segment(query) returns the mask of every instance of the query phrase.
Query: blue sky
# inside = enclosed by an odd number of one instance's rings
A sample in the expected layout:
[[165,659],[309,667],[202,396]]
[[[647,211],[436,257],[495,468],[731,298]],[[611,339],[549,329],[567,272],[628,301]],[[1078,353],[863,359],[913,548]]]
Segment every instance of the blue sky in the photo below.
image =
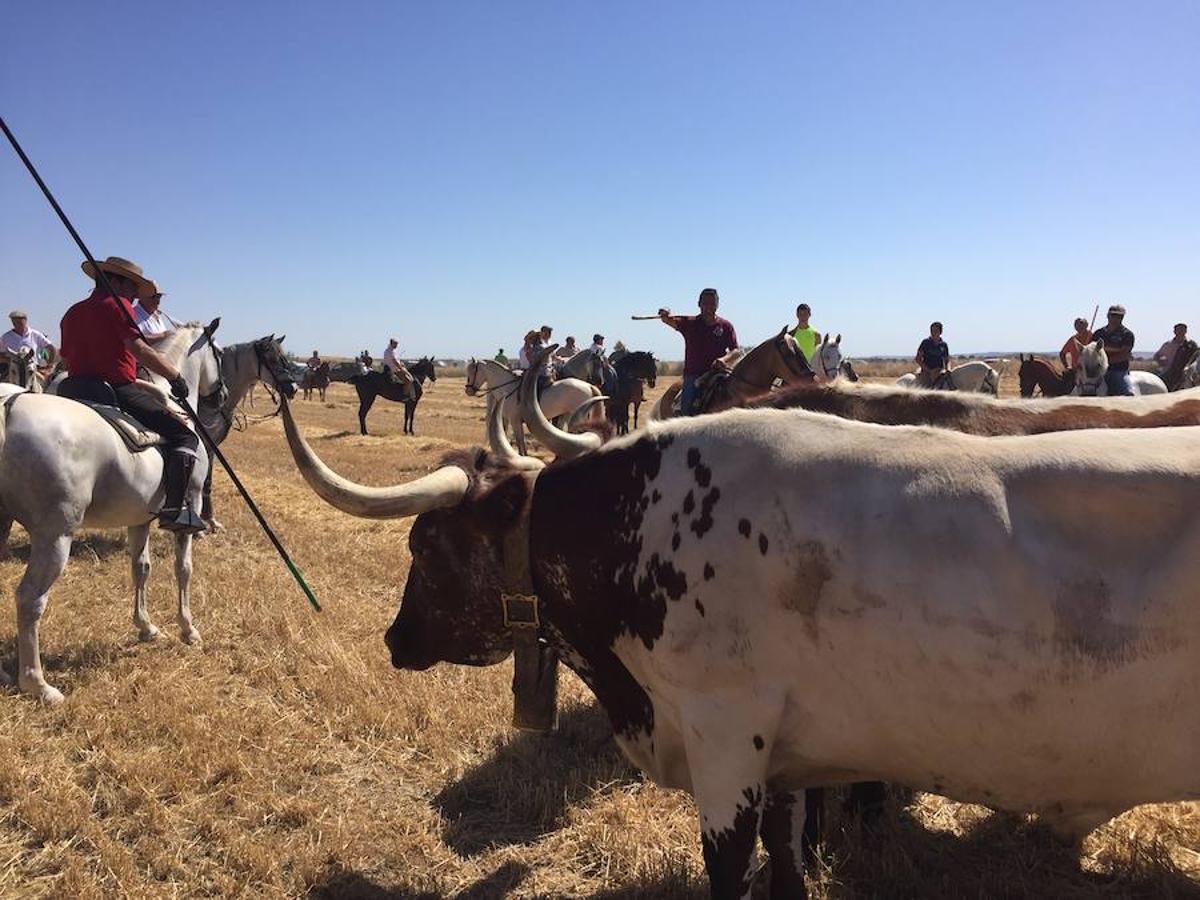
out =
[[[285,331],[293,352],[379,352],[393,333],[406,354],[489,355],[544,321],[585,341],[596,330],[671,359],[682,357],[681,341],[663,325],[628,320],[663,305],[692,312],[699,289],[715,285],[743,343],[756,343],[792,320],[797,301],[810,302],[817,327],[844,333],[844,347],[854,355],[909,353],[937,317],[953,350],[1057,348],[1075,315],[1120,300],[1144,351],[1158,346],[1176,320],[1200,319],[1200,3],[1109,3],[387,3],[6,3],[0,39],[0,110],[95,253],[131,256],[165,287],[168,311],[188,319],[222,315],[225,342]],[[0,145],[0,304],[21,305],[55,341],[62,311],[88,291],[76,250],[10,149]]]

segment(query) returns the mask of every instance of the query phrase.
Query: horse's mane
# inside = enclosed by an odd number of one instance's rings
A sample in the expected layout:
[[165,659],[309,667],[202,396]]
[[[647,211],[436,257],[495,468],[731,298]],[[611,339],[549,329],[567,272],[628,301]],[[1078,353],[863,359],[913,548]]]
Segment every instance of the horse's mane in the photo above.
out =
[[204,326],[201,322],[188,322],[170,333],[155,345],[155,349],[160,353],[169,358],[173,363],[178,364],[190,349],[203,332]]

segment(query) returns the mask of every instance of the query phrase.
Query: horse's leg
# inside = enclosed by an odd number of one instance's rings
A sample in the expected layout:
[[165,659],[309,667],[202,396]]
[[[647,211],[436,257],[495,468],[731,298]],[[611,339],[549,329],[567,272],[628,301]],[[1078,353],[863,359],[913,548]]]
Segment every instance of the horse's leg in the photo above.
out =
[[201,517],[210,532],[216,532],[224,529],[224,525],[215,518],[211,493],[213,473],[215,464],[215,455],[210,455],[208,468],[202,490]]
[[375,398],[375,394],[370,394],[366,396],[360,395],[360,404],[358,413],[360,425],[360,432],[363,436],[368,434],[366,423],[366,417],[374,402]]
[[179,532],[175,536],[175,570],[178,592],[178,604],[177,619],[182,640],[189,645],[197,644],[201,641],[200,633],[193,625],[190,607],[190,598],[189,591],[192,572],[192,534]]
[[505,418],[508,422],[510,430],[513,434],[517,450],[520,455],[527,455],[523,423],[515,395],[511,395],[502,401],[508,406]]
[[413,423],[416,403],[406,400],[404,404],[404,434],[414,434]]
[[150,527],[149,522],[141,525],[132,526],[127,529],[133,588],[133,622],[138,632],[138,639],[145,642],[158,638],[159,630],[149,619],[146,609],[146,586],[151,569],[151,556],[149,547]]
[[634,402],[633,407],[633,427],[635,431],[638,427],[638,418],[641,402]]
[[63,695],[45,681],[41,664],[39,648],[39,623],[47,602],[49,589],[63,572],[69,555],[71,540],[70,534],[31,533],[30,560],[16,591],[18,661],[18,682],[20,690],[47,704],[55,704],[63,701]]

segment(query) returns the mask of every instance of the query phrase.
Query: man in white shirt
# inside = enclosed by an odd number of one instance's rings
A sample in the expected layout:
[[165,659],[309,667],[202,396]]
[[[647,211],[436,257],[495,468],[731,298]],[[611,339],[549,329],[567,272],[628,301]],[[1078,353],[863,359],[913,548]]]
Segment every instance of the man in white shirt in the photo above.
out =
[[139,299],[134,308],[135,320],[139,329],[148,342],[152,345],[160,341],[179,327],[179,324],[168,315],[160,310],[161,300],[163,296],[163,292],[155,292],[151,298]]
[[45,370],[56,361],[57,353],[55,346],[39,331],[29,328],[27,312],[16,309],[9,313],[13,328],[0,336],[0,361],[6,369],[10,356],[18,354],[23,347],[32,351],[39,369]]
[[384,372],[395,382],[404,386],[406,395],[411,396],[410,386],[413,380],[411,375],[402,361],[397,358],[398,340],[392,337],[383,353],[383,362]]

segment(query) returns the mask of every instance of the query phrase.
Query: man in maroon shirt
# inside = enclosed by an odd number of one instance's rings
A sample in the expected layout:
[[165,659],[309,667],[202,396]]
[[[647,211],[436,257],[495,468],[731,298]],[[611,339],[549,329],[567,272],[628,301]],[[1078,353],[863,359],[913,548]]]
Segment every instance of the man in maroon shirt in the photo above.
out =
[[185,499],[199,444],[198,436],[183,421],[135,384],[138,363],[169,381],[173,397],[185,400],[190,389],[178,370],[144,340],[134,321],[129,297],[148,298],[158,289],[136,264],[116,256],[98,264],[119,297],[113,298],[103,286],[90,262],[83,263],[84,272],[98,282],[90,296],[70,307],[61,322],[61,351],[70,375],[59,388],[60,396],[88,400],[106,397],[109,384],[121,409],[163,437],[165,501],[158,518],[159,526],[175,532],[199,532],[206,526],[190,508]]
[[680,415],[692,415],[696,391],[696,382],[699,377],[709,371],[726,352],[738,348],[737,338],[733,325],[727,320],[716,315],[719,302],[718,291],[713,288],[706,288],[700,292],[698,302],[700,316],[673,316],[667,308],[658,310],[660,319],[683,335],[685,342],[685,357],[682,388],[680,396]]

